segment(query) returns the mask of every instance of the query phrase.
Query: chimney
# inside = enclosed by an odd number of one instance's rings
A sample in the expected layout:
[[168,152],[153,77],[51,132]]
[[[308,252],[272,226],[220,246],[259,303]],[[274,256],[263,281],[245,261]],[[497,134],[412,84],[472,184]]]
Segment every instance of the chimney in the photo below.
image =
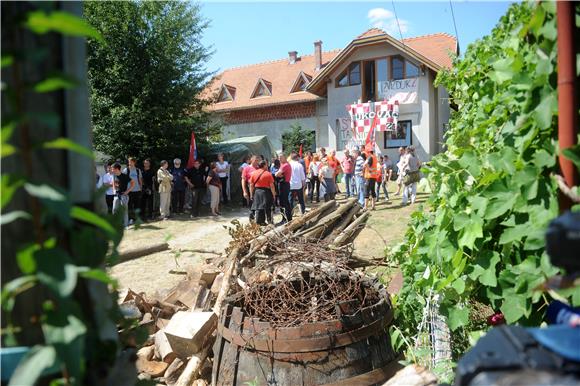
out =
[[314,46],[315,66],[315,70],[317,71],[321,69],[322,65],[322,41],[319,40],[314,42]]
[[297,51],[290,51],[289,54],[289,64],[295,64],[297,60]]

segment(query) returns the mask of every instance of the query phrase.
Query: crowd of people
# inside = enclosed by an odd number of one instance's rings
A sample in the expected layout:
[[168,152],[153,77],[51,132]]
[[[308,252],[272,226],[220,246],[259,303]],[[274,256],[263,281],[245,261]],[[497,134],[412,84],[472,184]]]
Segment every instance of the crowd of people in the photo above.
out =
[[[396,164],[386,155],[376,155],[373,149],[363,151],[359,149],[345,150],[342,159],[338,158],[334,150],[327,152],[324,147],[315,152],[307,152],[303,158],[295,150],[287,154],[279,153],[269,161],[263,156],[254,155],[246,158],[238,169],[241,175],[242,204],[250,209],[250,220],[262,225],[273,223],[276,210],[283,216],[279,225],[292,220],[294,207],[298,206],[302,215],[307,211],[306,203],[333,200],[339,192],[339,177],[344,184],[346,197],[355,197],[363,208],[374,210],[382,191],[385,201],[389,202],[388,181],[395,180],[397,187],[396,195],[402,194],[402,204],[414,203],[416,198],[416,185],[420,178],[419,171],[421,164],[416,155],[414,147],[399,148],[399,159]],[[110,162],[105,165],[105,174],[97,179],[97,187],[104,187],[108,213],[114,213],[123,210],[124,222],[126,227],[136,221],[138,216],[145,221],[154,219],[154,192],[159,192],[159,218],[165,220],[174,214],[183,214],[187,203],[191,218],[199,217],[203,205],[207,202],[212,216],[221,216],[220,205],[228,203],[229,197],[227,189],[232,167],[223,154],[219,154],[215,162],[205,163],[202,159],[194,160],[192,168],[184,168],[179,158],[174,159],[172,168],[167,160],[161,161],[159,169],[155,172],[149,159],[144,160],[141,168],[137,167],[137,159],[128,158],[127,167],[123,168],[119,162]]]

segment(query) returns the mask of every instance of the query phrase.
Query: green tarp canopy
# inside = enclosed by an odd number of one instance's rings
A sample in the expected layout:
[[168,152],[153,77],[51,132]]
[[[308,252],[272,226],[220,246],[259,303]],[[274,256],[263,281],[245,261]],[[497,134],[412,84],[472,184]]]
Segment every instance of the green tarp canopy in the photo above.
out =
[[241,137],[217,143],[211,145],[209,153],[204,155],[206,161],[216,161],[218,153],[224,153],[226,159],[231,165],[229,185],[229,196],[233,198],[238,198],[242,196],[241,183],[240,184],[241,177],[239,169],[245,157],[253,155],[263,155],[269,162],[274,155],[274,150],[267,136],[252,136],[250,137]]

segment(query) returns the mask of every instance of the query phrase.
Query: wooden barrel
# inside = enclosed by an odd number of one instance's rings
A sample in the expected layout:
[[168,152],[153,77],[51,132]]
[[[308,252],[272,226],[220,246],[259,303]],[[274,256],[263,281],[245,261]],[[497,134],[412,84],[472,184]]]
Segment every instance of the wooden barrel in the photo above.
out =
[[240,306],[240,294],[229,298],[221,313],[217,331],[218,335],[214,347],[214,360],[212,378],[212,385],[237,385],[241,386],[276,385],[373,385],[382,382],[391,377],[402,367],[398,363],[398,358],[392,347],[387,329],[393,319],[393,312],[387,292],[381,284],[373,284],[379,290],[380,299],[376,304],[362,309],[352,315],[348,315],[348,304],[337,305],[344,311],[338,319],[304,324],[298,327],[273,328],[270,323],[247,317]]

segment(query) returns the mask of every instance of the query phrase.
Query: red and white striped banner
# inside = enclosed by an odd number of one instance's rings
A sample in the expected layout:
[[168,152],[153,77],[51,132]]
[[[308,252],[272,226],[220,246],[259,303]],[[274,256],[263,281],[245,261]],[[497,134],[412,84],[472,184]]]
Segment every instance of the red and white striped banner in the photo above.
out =
[[378,119],[375,129],[379,131],[395,131],[398,122],[399,112],[399,102],[397,101],[392,102],[382,101],[370,102],[347,105],[346,108],[351,118],[351,125],[354,131],[361,133],[367,133],[371,128],[374,119]]

